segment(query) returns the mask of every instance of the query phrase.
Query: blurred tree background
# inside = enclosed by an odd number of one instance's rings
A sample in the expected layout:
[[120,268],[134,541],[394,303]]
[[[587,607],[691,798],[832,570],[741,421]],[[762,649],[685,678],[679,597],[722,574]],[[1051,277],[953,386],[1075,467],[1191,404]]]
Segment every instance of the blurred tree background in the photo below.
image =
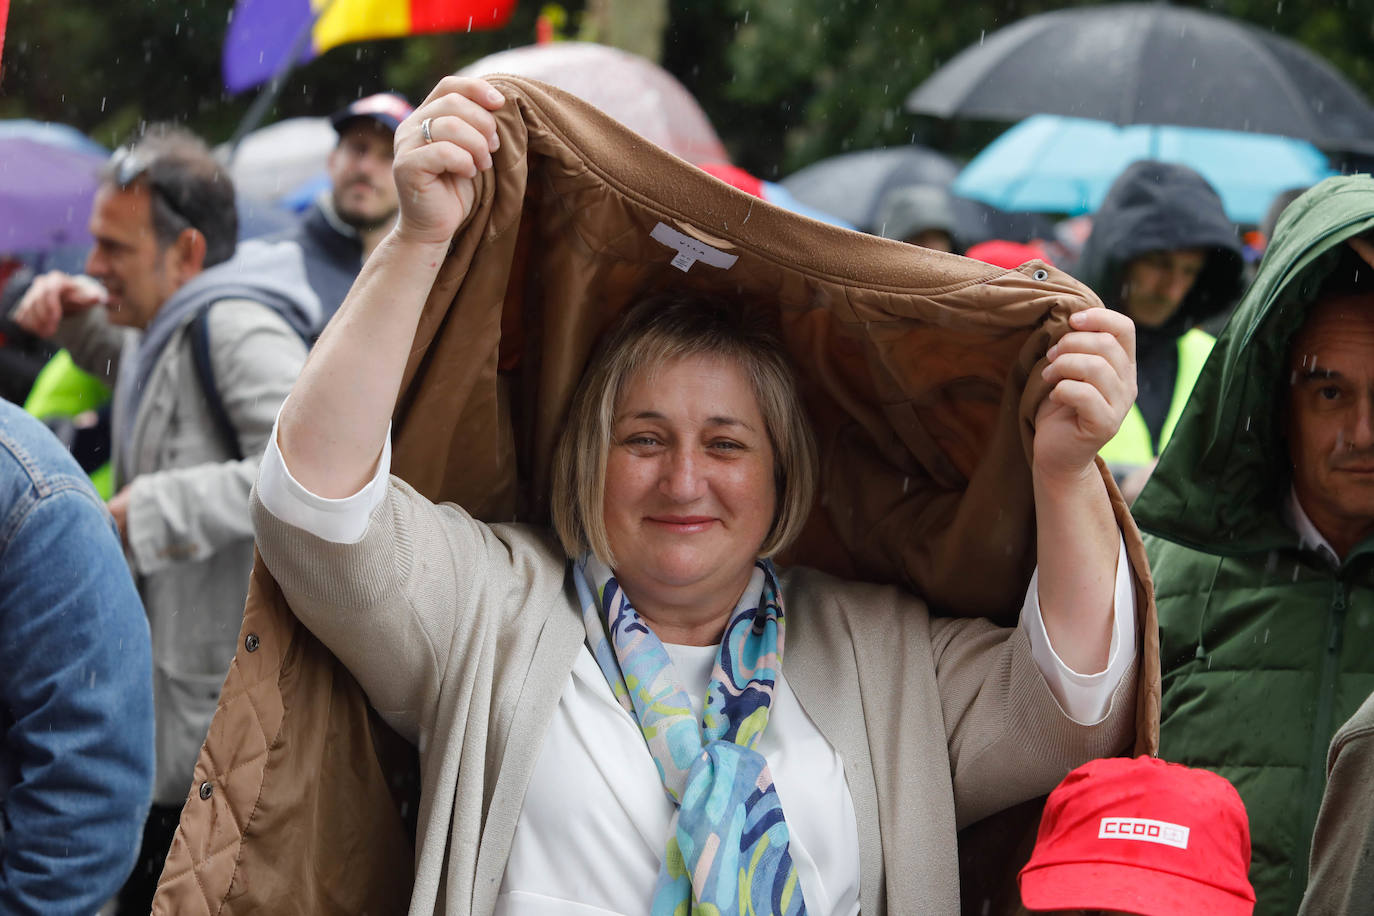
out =
[[[698,96],[738,164],[765,178],[776,178],[832,153],[916,141],[967,154],[992,138],[1004,125],[944,125],[917,119],[901,108],[906,94],[942,63],[984,35],[1029,14],[1083,4],[1086,0],[890,0],[564,0],[557,8],[564,36],[595,38],[636,49],[661,49],[661,62]],[[220,80],[220,51],[233,0],[12,0],[0,94],[0,113],[73,123],[107,144],[117,143],[142,121],[181,119],[213,141],[227,140],[254,95],[227,96]],[[533,41],[540,0],[520,0],[510,24],[502,30],[369,42],[337,48],[293,73],[269,118],[327,113],[362,94],[393,87],[418,100],[441,76],[481,56]],[[1205,0],[1187,4],[1241,19],[1297,41],[1325,58],[1374,98],[1374,0]],[[631,18],[662,34],[627,36],[623,27]]]

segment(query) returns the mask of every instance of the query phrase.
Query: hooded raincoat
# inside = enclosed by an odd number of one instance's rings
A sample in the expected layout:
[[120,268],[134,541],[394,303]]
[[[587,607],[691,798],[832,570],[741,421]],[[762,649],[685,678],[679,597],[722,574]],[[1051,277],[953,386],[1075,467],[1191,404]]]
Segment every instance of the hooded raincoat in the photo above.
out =
[[1306,877],[1309,843],[1323,791],[1327,746],[1335,731],[1374,689],[1374,538],[1359,545],[1340,563],[1302,546],[1285,510],[1292,482],[1283,429],[1289,345],[1322,281],[1348,252],[1347,239],[1374,229],[1374,181],[1363,176],[1327,179],[1292,205],[1283,218],[1255,281],[1216,343],[1166,451],[1133,510],[1147,537],[1160,618],[1164,689],[1161,754],[1167,759],[1214,770],[1235,783],[1250,815],[1253,852],[1251,875],[1261,916],[1296,913]]
[[1161,328],[1137,328],[1139,398],[1116,436],[1101,451],[1102,458],[1113,468],[1147,465],[1167,444],[1214,340],[1195,326],[1227,309],[1240,293],[1242,263],[1240,243],[1215,190],[1196,172],[1184,166],[1144,160],[1129,166],[1115,182],[1093,219],[1093,228],[1077,266],[1076,275],[1099,295],[1108,307],[1124,311],[1121,295],[1126,265],[1148,252],[1198,248],[1208,254],[1202,270],[1174,316]]

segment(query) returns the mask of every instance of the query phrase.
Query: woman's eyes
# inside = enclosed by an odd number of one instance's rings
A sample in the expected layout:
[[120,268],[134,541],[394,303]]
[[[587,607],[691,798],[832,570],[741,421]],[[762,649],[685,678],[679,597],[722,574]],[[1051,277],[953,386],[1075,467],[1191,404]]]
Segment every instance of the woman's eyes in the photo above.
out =
[[[665,445],[665,441],[660,437],[650,434],[636,434],[621,439],[622,445],[643,448],[659,447]],[[744,444],[732,439],[715,439],[707,442],[706,447],[710,450],[721,452],[729,452],[743,450],[747,448]]]

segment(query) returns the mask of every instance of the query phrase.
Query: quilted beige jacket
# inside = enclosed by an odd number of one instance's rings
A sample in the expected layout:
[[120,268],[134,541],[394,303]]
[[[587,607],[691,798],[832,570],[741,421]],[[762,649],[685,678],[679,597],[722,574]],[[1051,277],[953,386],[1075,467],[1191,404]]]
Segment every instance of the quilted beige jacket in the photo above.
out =
[[[482,520],[545,521],[550,455],[573,391],[601,331],[626,303],[663,286],[688,286],[776,306],[823,456],[821,493],[805,535],[784,562],[912,589],[938,613],[990,617],[1011,624],[1034,565],[1034,521],[1028,457],[1034,412],[1046,389],[1037,369],[1072,311],[1100,304],[1091,292],[1065,274],[1035,262],[1012,271],[825,226],[747,196],[661,151],[571,96],[530,80],[494,79],[508,100],[497,116],[502,145],[429,296],[394,417],[393,472],[428,499],[454,501]],[[155,902],[155,913],[405,913],[413,874],[414,785],[404,764],[414,753],[374,717],[353,678],[295,618],[261,561],[255,570],[237,656],[228,675]],[[1143,550],[1125,504],[1114,501],[1137,580],[1142,632],[1135,752],[1153,752],[1157,742],[1159,678],[1157,631]],[[965,898],[1005,899],[1013,857],[977,855],[965,879]],[[1003,841],[1023,839],[995,826],[988,835]]]

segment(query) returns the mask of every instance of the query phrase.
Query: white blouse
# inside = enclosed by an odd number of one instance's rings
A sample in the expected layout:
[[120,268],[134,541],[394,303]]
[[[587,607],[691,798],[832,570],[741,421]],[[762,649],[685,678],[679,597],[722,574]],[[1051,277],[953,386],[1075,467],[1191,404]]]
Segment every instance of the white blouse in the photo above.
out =
[[[646,914],[665,849],[673,810],[636,722],[614,697],[590,650],[578,655],[545,737],[522,807],[496,909],[497,916],[570,916],[574,914]],[[857,825],[841,759],[800,706],[784,678],[779,678],[759,749],[768,761],[790,833],[789,847],[809,913],[842,916],[859,913],[859,864]],[[699,718],[717,647],[666,645]]]
[[[666,844],[673,810],[635,720],[616,701],[590,650],[583,650],[575,661],[545,736],[521,809],[496,909],[497,916],[639,916],[648,910]],[[777,681],[769,722],[758,748],[769,764],[791,836],[789,846],[808,911],[816,916],[851,916],[859,912],[859,862],[857,825],[841,759],[800,705],[783,676]],[[1112,695],[1136,654],[1135,599],[1124,540],[1118,552],[1114,624],[1107,668],[1097,674],[1081,675],[1064,664],[1053,650],[1039,613],[1038,575],[1031,577],[1021,615],[1037,665],[1067,716],[1081,724],[1095,724],[1107,715]],[[363,538],[372,510],[386,497],[391,445],[385,444],[374,478],[352,497],[327,500],[308,491],[290,475],[279,450],[275,429],[261,466],[258,487],[261,503],[276,517],[327,541],[352,544]],[[717,647],[666,645],[699,718]]]

